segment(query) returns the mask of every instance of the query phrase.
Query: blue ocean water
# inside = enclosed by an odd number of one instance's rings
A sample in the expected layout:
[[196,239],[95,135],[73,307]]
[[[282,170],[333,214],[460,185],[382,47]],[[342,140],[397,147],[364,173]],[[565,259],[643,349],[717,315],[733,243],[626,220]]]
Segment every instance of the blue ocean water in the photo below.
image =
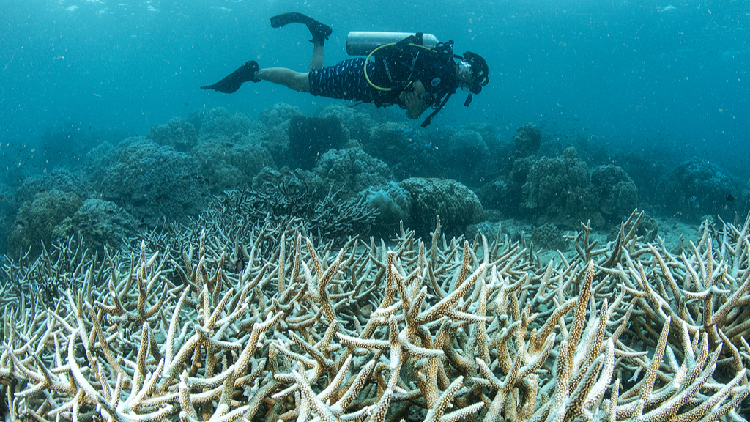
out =
[[[326,46],[328,64],[345,58],[345,36],[351,30],[422,31],[435,34],[440,40],[455,39],[457,53],[467,50],[482,54],[489,62],[491,82],[467,110],[462,99],[454,99],[435,121],[435,125],[458,125],[468,122],[490,123],[500,137],[510,137],[517,126],[529,122],[540,125],[548,136],[580,136],[615,147],[637,148],[666,147],[679,158],[699,156],[747,178],[750,161],[750,84],[749,7],[747,1],[681,1],[677,0],[621,1],[518,1],[440,0],[404,2],[389,1],[189,0],[28,0],[21,2],[2,1],[0,5],[0,135],[4,167],[22,165],[34,146],[70,155],[73,162],[78,144],[121,134],[145,134],[150,126],[198,110],[220,106],[252,116],[277,101],[297,105],[310,112],[334,101],[297,93],[267,84],[248,84],[232,96],[199,90],[199,86],[216,81],[245,61],[253,58],[263,66],[282,66],[306,70],[311,49],[304,26],[271,29],[268,18],[275,14],[295,9],[331,25],[335,30]],[[69,130],[70,145],[43,145],[44,135]]]

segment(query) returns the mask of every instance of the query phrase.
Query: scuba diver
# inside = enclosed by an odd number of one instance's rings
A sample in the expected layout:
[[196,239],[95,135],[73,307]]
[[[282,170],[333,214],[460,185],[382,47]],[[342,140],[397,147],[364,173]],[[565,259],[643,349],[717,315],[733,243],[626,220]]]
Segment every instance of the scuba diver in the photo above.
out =
[[307,72],[297,72],[288,68],[274,67],[261,69],[256,61],[248,61],[232,73],[215,84],[200,87],[226,93],[234,93],[245,82],[255,82],[266,81],[286,86],[299,92],[307,92],[317,96],[374,103],[378,107],[397,105],[405,109],[408,118],[417,119],[430,107],[434,111],[422,122],[422,127],[429,125],[432,119],[445,105],[450,97],[459,88],[470,92],[464,104],[468,106],[472,99],[472,94],[478,94],[489,81],[489,69],[484,59],[476,53],[467,52],[462,56],[453,55],[453,41],[438,43],[432,49],[424,46],[422,33],[411,35],[400,41],[378,46],[367,56],[345,60],[332,66],[324,67],[324,43],[332,32],[332,28],[300,13],[290,12],[271,17],[271,26],[277,28],[293,23],[301,23],[307,26],[312,36],[313,50],[312,58]]

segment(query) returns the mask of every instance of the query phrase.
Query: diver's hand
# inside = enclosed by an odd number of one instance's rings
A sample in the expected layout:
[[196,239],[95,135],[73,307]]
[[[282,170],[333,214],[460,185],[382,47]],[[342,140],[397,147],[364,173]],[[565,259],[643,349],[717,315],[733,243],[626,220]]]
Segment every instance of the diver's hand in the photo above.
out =
[[415,119],[419,118],[426,108],[425,104],[421,96],[412,90],[411,92],[403,92],[399,95],[399,99],[404,105],[407,111],[406,116],[411,119]]
[[422,81],[416,81],[413,85],[414,89],[410,91],[402,91],[399,97],[400,102],[403,104],[407,111],[407,117],[411,119],[418,119],[421,115],[428,107],[424,100],[425,89],[421,82]]

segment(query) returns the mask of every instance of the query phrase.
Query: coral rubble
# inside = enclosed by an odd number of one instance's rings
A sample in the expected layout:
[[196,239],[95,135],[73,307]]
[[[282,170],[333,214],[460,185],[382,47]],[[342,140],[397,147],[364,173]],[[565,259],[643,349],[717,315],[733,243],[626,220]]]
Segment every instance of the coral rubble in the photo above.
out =
[[[207,421],[398,421],[402,420],[561,421],[585,420],[690,421],[741,420],[737,407],[750,391],[745,371],[750,354],[746,308],[750,283],[750,218],[742,228],[727,223],[719,232],[704,226],[702,237],[680,256],[673,256],[660,244],[644,243],[636,233],[642,214],[634,214],[622,225],[616,241],[604,246],[590,241],[590,226],[584,226],[573,242],[578,256],[543,262],[499,231],[493,239],[447,240],[439,224],[427,245],[404,229],[395,245],[352,239],[339,249],[302,235],[294,224],[257,226],[245,245],[248,252],[243,267],[230,266],[221,225],[172,239],[174,250],[150,251],[148,238],[132,256],[107,253],[99,263],[63,248],[33,264],[5,263],[5,305],[0,375],[7,403],[6,420]],[[30,285],[51,274],[66,282],[58,296],[43,298],[31,291],[20,293],[11,285]]]

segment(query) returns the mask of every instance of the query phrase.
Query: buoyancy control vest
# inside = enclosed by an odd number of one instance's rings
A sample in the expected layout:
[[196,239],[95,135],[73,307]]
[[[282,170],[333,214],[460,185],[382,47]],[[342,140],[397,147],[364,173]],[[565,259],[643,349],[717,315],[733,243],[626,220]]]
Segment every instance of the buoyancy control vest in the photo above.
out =
[[[435,111],[423,122],[422,127],[429,125],[432,118],[446,104],[449,97],[456,92],[458,85],[456,77],[457,73],[457,65],[454,61],[453,42],[438,43],[433,49],[422,46],[421,32],[398,42],[381,46],[372,51],[367,57],[365,63],[365,76],[369,84],[373,89],[373,101],[377,107],[387,106],[399,103],[398,95],[413,88],[413,83],[418,80],[422,82],[426,92],[423,100]],[[375,65],[373,73],[367,71],[369,61]]]

